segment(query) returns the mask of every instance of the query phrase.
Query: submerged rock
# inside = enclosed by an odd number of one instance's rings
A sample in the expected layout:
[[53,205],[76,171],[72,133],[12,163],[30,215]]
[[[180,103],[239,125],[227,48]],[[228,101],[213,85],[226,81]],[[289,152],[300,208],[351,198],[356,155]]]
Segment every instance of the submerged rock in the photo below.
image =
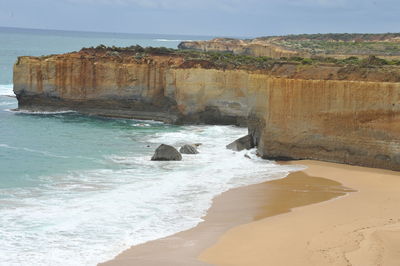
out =
[[153,161],[178,161],[182,160],[182,155],[173,147],[169,145],[162,144],[156,149],[155,153],[151,159]]
[[226,146],[226,148],[232,150],[237,151],[241,151],[245,149],[249,150],[250,149],[255,147],[252,138],[248,135],[245,136],[238,139]]
[[199,153],[197,149],[196,150],[196,146],[192,145],[191,145],[185,144],[187,145],[182,146],[179,151],[180,153],[185,154],[197,154]]

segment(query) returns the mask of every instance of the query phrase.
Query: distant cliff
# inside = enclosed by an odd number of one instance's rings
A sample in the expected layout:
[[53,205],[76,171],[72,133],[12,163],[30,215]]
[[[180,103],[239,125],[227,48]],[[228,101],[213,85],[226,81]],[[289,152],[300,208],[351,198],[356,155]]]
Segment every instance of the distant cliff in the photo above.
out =
[[85,113],[109,116],[159,120],[174,123],[196,123],[248,125],[250,134],[258,145],[258,152],[265,158],[293,158],[297,159],[308,158],[400,170],[400,72],[398,66],[373,66],[373,59],[370,65],[339,65],[323,63],[306,63],[277,61],[267,62],[245,61],[240,57],[213,58],[215,55],[192,54],[170,51],[146,51],[99,48],[95,49],[84,49],[80,52],[44,57],[20,57],[14,68],[14,90],[19,102],[19,108],[34,110],[75,110]]
[[390,60],[396,59],[400,59],[400,33],[387,33],[385,34],[307,34],[280,36],[262,37],[251,39],[216,38],[208,41],[188,41],[180,43],[179,48],[202,51],[225,52],[247,55],[258,56],[265,56],[274,58],[289,57],[330,57],[343,59],[351,56],[366,57],[373,55]]
[[233,39],[221,38],[217,38],[207,41],[189,41],[181,42],[178,47],[182,49],[194,50],[208,52],[229,52],[229,53],[246,55],[255,56],[262,56],[276,58],[286,57],[303,56],[308,56],[308,53],[302,53],[297,51],[293,51],[269,42],[253,40],[245,40]]

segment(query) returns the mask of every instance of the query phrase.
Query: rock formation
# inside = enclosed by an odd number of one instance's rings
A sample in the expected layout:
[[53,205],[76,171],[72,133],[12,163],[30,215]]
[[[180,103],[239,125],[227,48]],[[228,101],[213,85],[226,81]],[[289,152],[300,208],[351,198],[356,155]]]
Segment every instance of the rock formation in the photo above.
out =
[[20,57],[14,68],[14,90],[19,102],[19,108],[35,110],[60,110],[71,109],[86,113],[109,116],[160,120],[173,123],[198,123],[248,125],[252,142],[258,146],[258,152],[265,158],[305,158],[400,170],[400,70],[398,66],[343,66],[323,63],[308,65],[280,62],[272,64],[267,68],[253,68],[246,66],[233,66],[221,67],[205,60],[191,60],[182,56],[173,54],[138,56],[134,54],[115,54],[111,51],[87,49],[80,52],[44,57]]
[[153,161],[181,161],[182,159],[182,155],[173,147],[169,145],[162,144],[156,149],[155,153],[151,159]]
[[238,151],[247,150],[251,149],[255,147],[252,137],[249,135],[245,135],[247,136],[242,137],[227,145],[226,148],[231,150]]
[[251,39],[216,38],[211,40],[199,41],[185,41],[180,43],[178,47],[181,49],[209,52],[218,52],[231,53],[239,55],[260,56],[276,58],[287,57],[330,57],[342,59],[352,56],[363,57],[367,57],[370,55],[376,55],[388,59],[400,59],[400,33],[387,33],[385,34],[307,34],[280,36],[270,36]]
[[292,80],[270,79],[266,88],[264,102],[260,103],[258,113],[253,115],[255,122],[249,122],[249,131],[257,143],[259,152],[264,158],[277,159],[322,159],[328,161],[399,170],[400,164],[400,83],[378,82],[298,80]]
[[307,56],[308,54],[289,50],[278,46],[268,42],[254,40],[248,41],[236,39],[216,38],[209,41],[189,41],[181,42],[178,47],[182,49],[194,50],[208,52],[227,52],[237,54],[247,55],[254,56],[263,56],[275,58],[287,57],[300,56]]
[[191,145],[185,144],[187,145],[182,146],[179,151],[180,153],[185,154],[197,154],[199,153],[196,147],[197,146]]

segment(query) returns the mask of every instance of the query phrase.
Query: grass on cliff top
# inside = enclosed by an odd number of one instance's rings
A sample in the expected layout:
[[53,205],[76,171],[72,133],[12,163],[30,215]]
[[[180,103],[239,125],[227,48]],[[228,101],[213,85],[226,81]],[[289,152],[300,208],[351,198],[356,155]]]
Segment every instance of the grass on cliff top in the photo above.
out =
[[[244,40],[250,42],[253,40],[263,41],[277,45],[289,50],[316,55],[368,55],[391,56],[400,56],[400,33],[365,34],[337,33],[330,33],[326,34],[304,34],[280,36],[268,36]],[[233,41],[230,39],[220,39],[227,42]]]
[[306,52],[310,54],[318,54],[333,55],[337,54],[350,55],[370,55],[372,54],[388,56],[400,56],[400,42],[373,41],[369,42],[352,42],[316,40],[280,40],[273,43],[291,50]]
[[256,38],[262,40],[268,40],[273,38],[276,39],[276,38],[284,40],[293,40],[291,41],[298,40],[311,40],[328,41],[349,42],[358,41],[356,42],[362,41],[366,42],[381,41],[391,40],[395,38],[400,38],[400,33],[326,33],[322,34],[322,33],[315,34],[296,34],[281,36],[269,36]]
[[230,69],[235,68],[243,68],[248,67],[260,69],[269,69],[276,64],[285,63],[289,63],[306,65],[321,64],[328,64],[342,66],[349,65],[353,65],[361,67],[378,67],[388,65],[395,65],[400,66],[400,60],[387,60],[373,56],[369,56],[368,58],[349,57],[345,59],[339,59],[327,57],[320,57],[316,56],[311,58],[295,57],[275,59],[268,57],[259,57],[244,55],[236,55],[232,53],[222,52],[205,52],[189,50],[183,50],[160,47],[142,47],[137,45],[126,47],[109,47],[102,45],[89,48],[83,48],[82,51],[87,51],[104,52],[111,56],[131,56],[137,59],[141,59],[153,55],[178,56],[183,57],[188,62],[196,62],[205,66]]

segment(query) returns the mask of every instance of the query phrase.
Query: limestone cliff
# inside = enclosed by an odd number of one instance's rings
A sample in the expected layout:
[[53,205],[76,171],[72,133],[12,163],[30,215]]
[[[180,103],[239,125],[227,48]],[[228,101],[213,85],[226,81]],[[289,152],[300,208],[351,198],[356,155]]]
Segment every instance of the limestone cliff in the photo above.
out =
[[249,131],[257,143],[260,155],[265,158],[280,159],[315,159],[389,169],[400,170],[400,83],[379,82],[306,80],[284,79],[270,78],[265,83],[263,92],[258,101],[258,110],[253,116],[254,121],[249,123]]
[[278,36],[262,37],[251,39],[216,38],[211,40],[203,41],[187,41],[180,43],[179,48],[184,49],[201,51],[226,52],[237,54],[255,56],[263,56],[275,58],[288,57],[328,57],[340,59],[344,59],[352,56],[361,57],[367,57],[371,55],[375,55],[388,60],[400,60],[400,33],[395,33],[391,34],[387,34],[309,34]]
[[77,53],[44,57],[20,57],[14,67],[14,91],[17,96],[20,109],[48,111],[61,110],[76,110],[84,113],[107,116],[160,120],[173,123],[196,123],[245,125],[250,108],[254,105],[251,100],[253,93],[247,85],[252,74],[246,71],[226,71],[222,69],[207,69],[188,66],[182,57],[176,56],[159,56],[155,55],[138,58],[131,55],[111,54],[106,51],[87,50]]
[[179,44],[179,49],[187,49],[208,52],[229,52],[235,54],[240,54],[254,56],[263,56],[275,58],[287,57],[302,56],[308,56],[308,53],[301,53],[296,51],[292,51],[271,43],[262,41],[250,41],[235,39],[216,38],[209,41],[186,41]]
[[339,66],[323,64],[305,65],[279,62],[264,68],[253,68],[246,66],[220,66],[204,60],[193,60],[177,54],[158,54],[146,55],[118,52],[107,50],[85,49],[80,52],[44,57],[20,57],[14,68],[14,91],[17,96],[20,109],[43,110],[62,110],[71,109],[86,113],[109,116],[160,120],[173,123],[196,123],[249,125],[249,132],[258,146],[259,154],[265,158],[308,158],[400,170],[400,70],[397,66],[360,68],[353,66]]

